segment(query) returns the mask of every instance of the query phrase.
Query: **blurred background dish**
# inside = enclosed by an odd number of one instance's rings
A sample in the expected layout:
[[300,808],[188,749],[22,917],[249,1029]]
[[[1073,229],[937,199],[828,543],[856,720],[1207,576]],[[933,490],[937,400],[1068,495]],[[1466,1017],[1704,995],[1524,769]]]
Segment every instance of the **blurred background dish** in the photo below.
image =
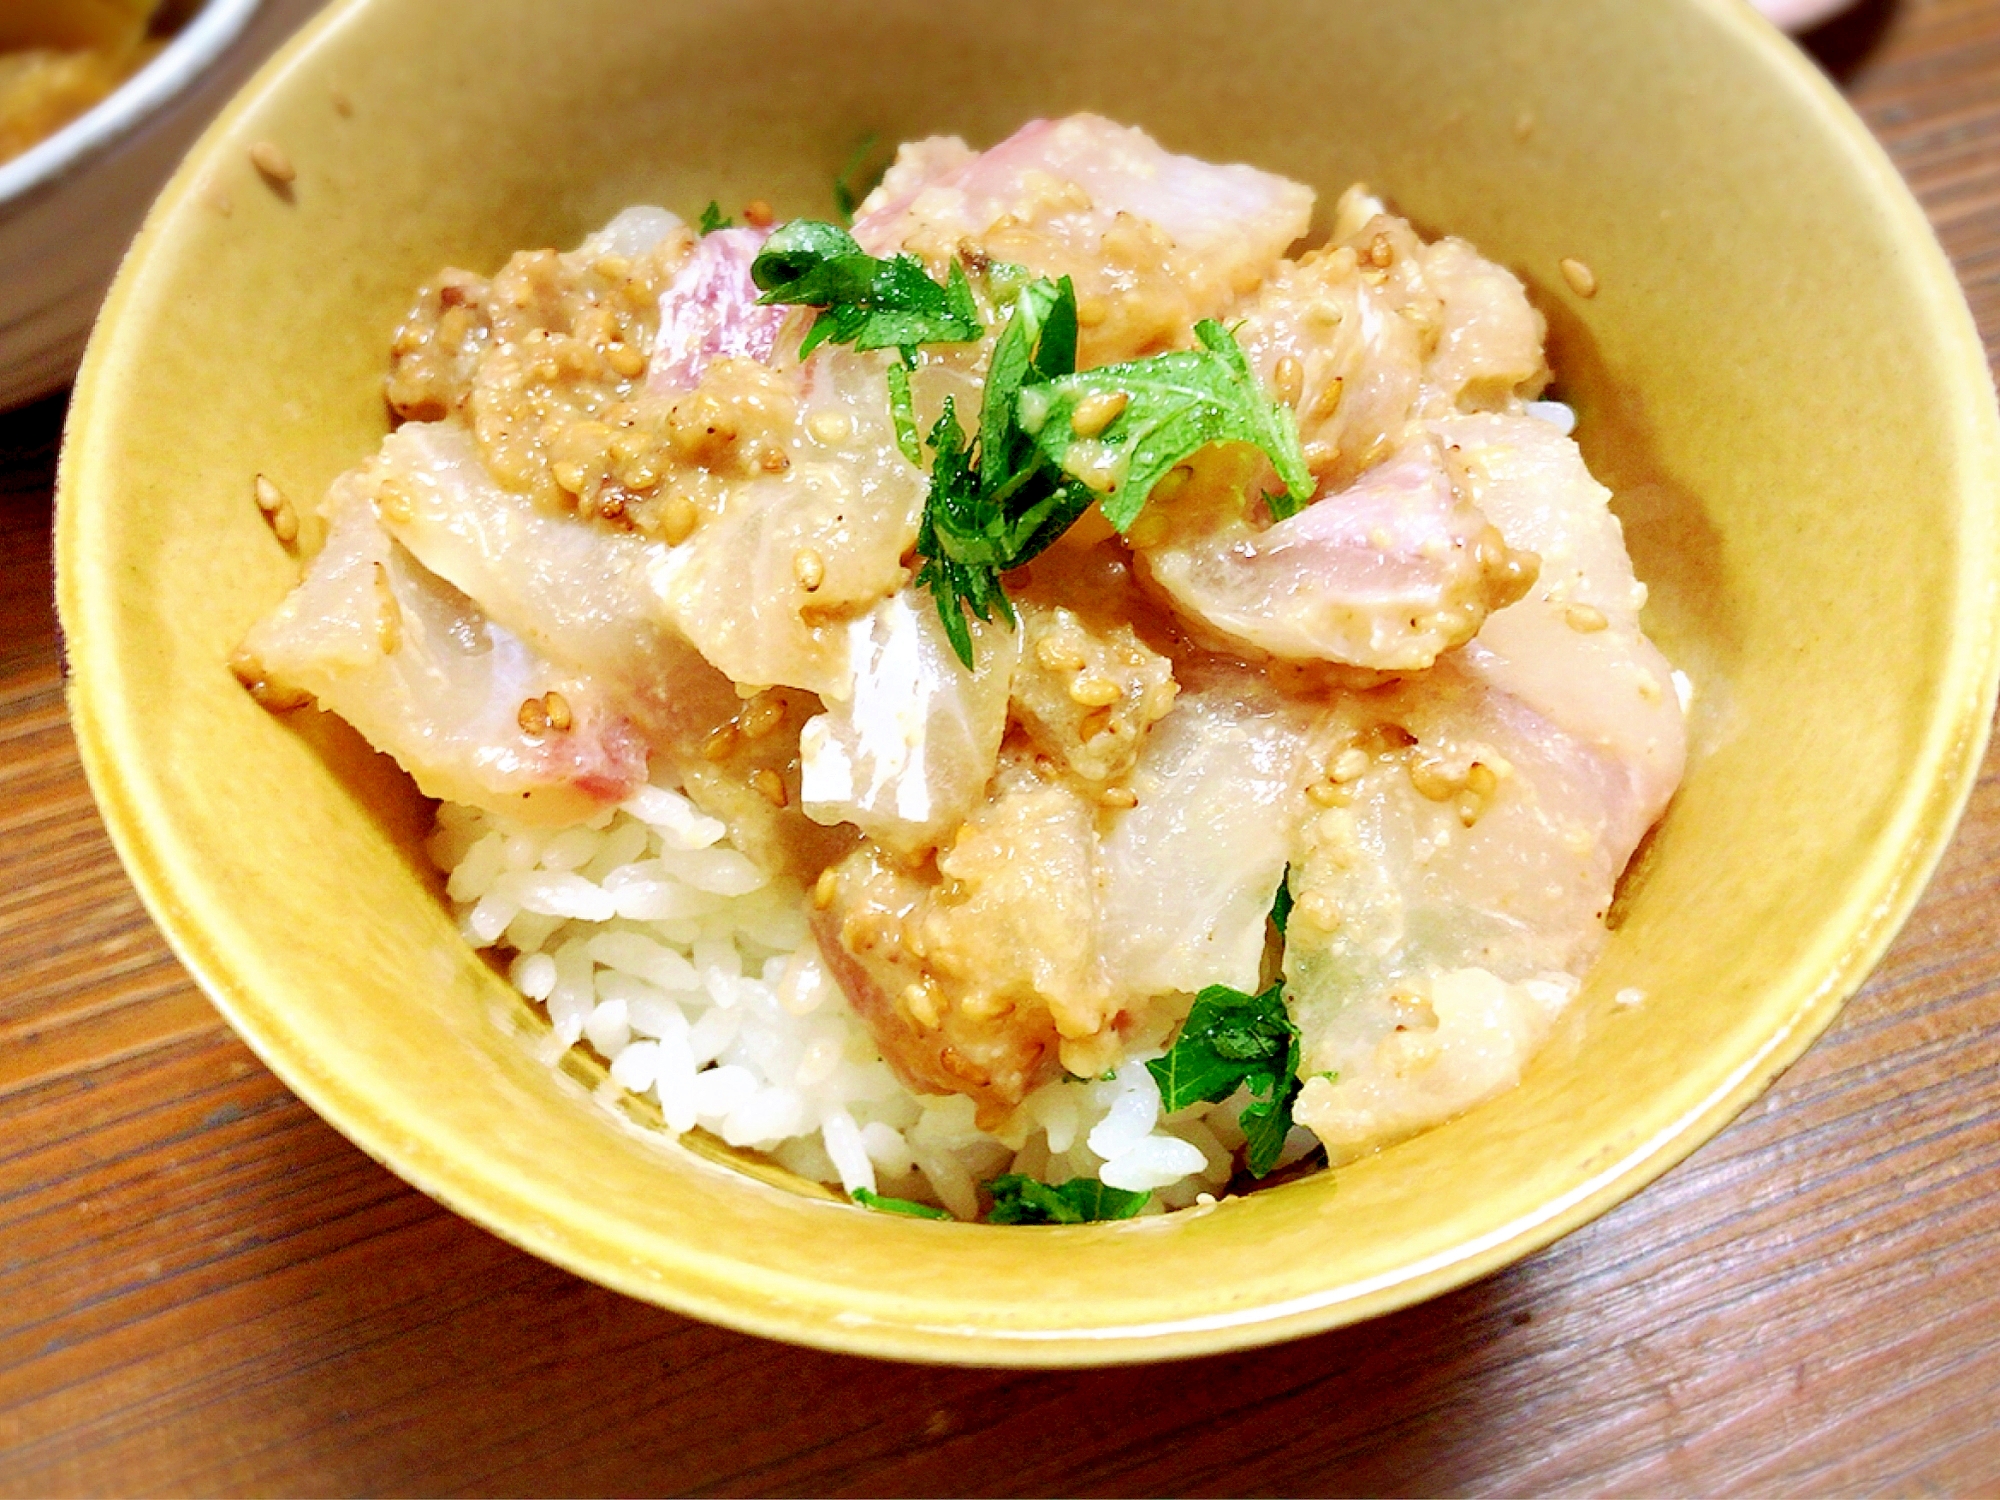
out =
[[[58,388],[71,379],[102,295],[149,203],[186,147],[248,72],[313,7],[240,0],[8,0],[0,9],[0,409],[20,404]],[[250,26],[259,9],[275,12],[270,26]]]

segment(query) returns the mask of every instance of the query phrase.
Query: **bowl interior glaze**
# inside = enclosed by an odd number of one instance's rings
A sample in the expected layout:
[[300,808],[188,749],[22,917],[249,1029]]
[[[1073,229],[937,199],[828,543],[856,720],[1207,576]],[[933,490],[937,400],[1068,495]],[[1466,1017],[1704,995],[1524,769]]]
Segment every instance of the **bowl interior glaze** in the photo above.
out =
[[[1788,43],[1729,0],[1275,1],[1248,10],[1216,0],[1037,0],[1001,8],[876,1],[349,0],[279,55],[212,129],[161,200],[116,285],[79,382],[64,456],[59,523],[60,599],[79,743],[113,838],[161,927],[235,1027],[309,1104],[411,1182],[519,1245],[615,1288],[742,1329],[856,1352],[976,1363],[1077,1364],[1181,1355],[1281,1338],[1390,1310],[1503,1265],[1618,1202],[1710,1136],[1811,1041],[1880,954],[1945,844],[1978,762],[1994,694],[1996,425],[1989,374],[1954,279],[1916,207],[1860,124]],[[953,131],[986,145],[1031,116],[1088,107],[1146,127],[1173,148],[1287,172],[1332,197],[1364,178],[1429,230],[1460,233],[1528,278],[1552,323],[1552,360],[1652,592],[1648,627],[1697,686],[1687,783],[1623,889],[1617,930],[1568,1034],[1503,1098],[1363,1163],[1201,1212],[1080,1229],[1004,1231],[864,1214],[662,1145],[529,1054],[530,1012],[458,939],[418,847],[428,810],[395,768],[330,721],[267,716],[233,682],[226,658],[295,576],[250,501],[254,473],[311,498],[386,430],[381,384],[389,338],[416,285],[447,262],[490,271],[514,248],[570,244],[625,203],[770,200],[783,215],[829,210],[831,182],[857,141]],[[291,154],[299,178],[282,194],[255,178],[245,149],[268,137]],[[1557,274],[1561,257],[1586,260],[1602,290],[1580,301]]]

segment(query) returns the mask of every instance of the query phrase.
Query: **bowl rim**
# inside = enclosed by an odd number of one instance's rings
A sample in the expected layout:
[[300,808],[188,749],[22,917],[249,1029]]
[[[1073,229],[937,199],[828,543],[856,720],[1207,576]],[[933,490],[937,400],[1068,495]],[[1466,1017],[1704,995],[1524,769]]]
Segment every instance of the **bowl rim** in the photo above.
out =
[[[243,1002],[250,989],[171,883],[171,871],[124,769],[118,709],[87,669],[88,645],[103,614],[85,585],[84,494],[102,492],[88,436],[115,404],[108,349],[143,262],[172,210],[196,190],[216,144],[319,43],[377,0],[335,0],[262,66],[198,140],[154,205],[103,307],[77,381],[63,440],[56,515],[57,598],[61,627],[74,648],[66,698],[81,761],[116,851],[165,939],[231,1026],[284,1083],[359,1148],[417,1188],[500,1238],[607,1288],[736,1330],[847,1354],[946,1364],[1046,1367],[1122,1364],[1204,1355],[1301,1337],[1397,1310],[1473,1281],[1540,1249],[1613,1207],[1683,1160],[1745,1108],[1825,1030],[1895,937],[1950,842],[1983,760],[2000,683],[2000,419],[1990,366],[1957,277],[1923,212],[1879,142],[1805,54],[1740,0],[1683,0],[1726,30],[1799,99],[1869,187],[1919,271],[1911,276],[1957,378],[1943,427],[1953,434],[1959,515],[1968,523],[1955,574],[1962,584],[1935,708],[1914,764],[1856,882],[1852,920],[1796,968],[1785,1023],[1678,1119],[1605,1165],[1565,1195],[1426,1262],[1369,1280],[1219,1315],[1067,1330],[999,1329],[827,1317],[817,1306],[719,1277],[700,1256],[674,1245],[648,1276],[597,1225],[550,1226],[520,1186],[465,1168],[435,1142],[378,1116],[363,1095],[315,1070],[279,1026],[262,1027]],[[934,1226],[983,1233],[985,1226]]]
[[13,159],[0,164],[0,211],[39,188],[58,180],[131,131],[189,86],[240,35],[262,0],[208,0],[195,15],[150,61],[98,103]]

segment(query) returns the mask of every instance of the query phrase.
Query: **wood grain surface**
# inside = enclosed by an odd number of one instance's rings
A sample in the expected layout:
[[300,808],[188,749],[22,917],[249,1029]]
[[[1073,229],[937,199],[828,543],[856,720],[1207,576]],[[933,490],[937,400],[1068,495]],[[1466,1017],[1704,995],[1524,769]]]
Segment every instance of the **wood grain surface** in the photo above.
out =
[[[1401,1314],[1270,1350],[1173,1365],[1070,1374],[935,1370],[807,1352],[711,1328],[613,1295],[517,1252],[409,1189],[322,1124],[236,1042],[162,944],[113,856],[79,770],[64,714],[47,544],[54,452],[64,409],[58,400],[0,418],[0,1494],[85,1493],[1837,1493],[2000,1494],[2000,759],[1989,757],[1962,831],[1899,942],[1834,1028],[1739,1121],[1631,1203],[1501,1274]],[[2000,351],[2000,0],[1878,0],[1809,39],[1917,188],[1961,274],[1990,355]]]

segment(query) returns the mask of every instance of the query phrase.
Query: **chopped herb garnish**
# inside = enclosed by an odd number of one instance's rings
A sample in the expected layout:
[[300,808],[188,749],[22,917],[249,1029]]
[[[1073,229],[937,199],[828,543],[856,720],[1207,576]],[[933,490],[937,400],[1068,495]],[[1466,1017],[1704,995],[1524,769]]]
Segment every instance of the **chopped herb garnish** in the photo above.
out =
[[701,212],[698,223],[699,234],[705,236],[716,231],[733,227],[733,221],[723,215],[717,201],[711,200]]
[[1282,981],[1254,996],[1217,984],[1201,991],[1169,1053],[1146,1064],[1160,1088],[1163,1112],[1170,1113],[1197,1102],[1220,1102],[1245,1087],[1252,1097],[1238,1117],[1246,1138],[1246,1162],[1253,1176],[1264,1177],[1274,1168],[1292,1124],[1291,1105],[1299,1087],[1300,1038],[1283,1002]]
[[764,292],[759,305],[801,305],[820,310],[800,345],[803,358],[824,342],[847,344],[859,350],[894,348],[912,351],[921,344],[967,342],[979,339],[985,331],[962,268],[954,263],[943,286],[930,278],[917,258],[903,253],[886,259],[868,255],[846,230],[831,224],[801,218],[785,225],[771,235],[750,268],[754,283]]
[[1120,1190],[1089,1178],[1075,1178],[1054,1186],[1022,1174],[1005,1174],[985,1184],[994,1201],[986,1221],[996,1224],[1073,1224],[1135,1217],[1145,1206],[1151,1196],[1148,1192]]
[[[915,549],[922,561],[915,581],[930,591],[953,649],[968,670],[975,666],[969,620],[1016,622],[1000,576],[1027,563],[1059,538],[1094,501],[1121,534],[1134,524],[1159,479],[1212,443],[1241,442],[1261,448],[1276,469],[1282,488],[1264,497],[1275,517],[1295,515],[1314,491],[1290,408],[1264,394],[1233,334],[1211,319],[1195,325],[1199,348],[1077,372],[1078,305],[1070,278],[1025,280],[1018,266],[988,267],[989,296],[1018,288],[989,361],[976,437],[968,437],[949,398],[926,440],[935,458]],[[986,333],[964,271],[955,261],[940,285],[914,256],[870,257],[844,228],[814,220],[794,220],[771,235],[750,269],[764,305],[799,305],[819,310],[801,343],[801,358],[828,341],[864,350],[895,348],[903,357],[886,375],[898,447],[915,466],[922,466],[909,378],[919,345],[976,341]]]
[[855,1201],[872,1210],[919,1218],[949,1221],[952,1217],[949,1213],[931,1205],[904,1199],[882,1195],[865,1188],[856,1188],[850,1195]]
[[1281,937],[1286,936],[1289,918],[1294,905],[1292,894],[1289,889],[1289,868],[1288,864],[1277,888],[1269,920]]
[[931,592],[948,638],[968,670],[974,665],[967,612],[986,622],[999,616],[1012,625],[1015,617],[1000,582],[1001,573],[1024,565],[1056,540],[1092,501],[1092,494],[1043,458],[1015,421],[1015,405],[1026,383],[1073,369],[1077,323],[1073,288],[1066,277],[1059,283],[1040,280],[1025,286],[995,344],[984,393],[977,450],[966,440],[950,399],[929,440],[936,456],[915,550],[923,560],[916,581]]
[[843,224],[852,224],[856,208],[883,174],[879,169],[863,179],[857,177],[876,145],[878,137],[872,131],[861,140],[834,180],[832,193]]
[[1231,333],[1209,320],[1196,326],[1201,347],[1079,373],[1074,368],[1078,327],[1075,289],[1067,276],[1059,282],[1038,279],[1021,288],[989,362],[976,451],[967,452],[962,438],[939,451],[918,552],[926,560],[917,581],[931,590],[953,646],[969,669],[973,664],[965,614],[1014,621],[998,575],[1027,563],[1061,536],[1094,500],[1117,531],[1129,530],[1160,478],[1212,442],[1254,443],[1268,454],[1286,488],[1266,498],[1275,516],[1295,514],[1313,489],[1289,408],[1264,396]]
[[1275,466],[1284,489],[1265,498],[1278,520],[1296,513],[1310,499],[1315,486],[1301,449],[1291,409],[1265,395],[1234,337],[1220,323],[1205,319],[1195,326],[1199,347],[1066,375],[1021,392],[1018,421],[1049,459],[1068,474],[1092,485],[1106,518],[1122,533],[1136,520],[1155,484],[1176,466],[1213,443],[1242,442],[1261,448]]
[[886,375],[890,401],[890,411],[899,449],[913,466],[921,469],[923,459],[907,363],[900,360],[889,366]]

